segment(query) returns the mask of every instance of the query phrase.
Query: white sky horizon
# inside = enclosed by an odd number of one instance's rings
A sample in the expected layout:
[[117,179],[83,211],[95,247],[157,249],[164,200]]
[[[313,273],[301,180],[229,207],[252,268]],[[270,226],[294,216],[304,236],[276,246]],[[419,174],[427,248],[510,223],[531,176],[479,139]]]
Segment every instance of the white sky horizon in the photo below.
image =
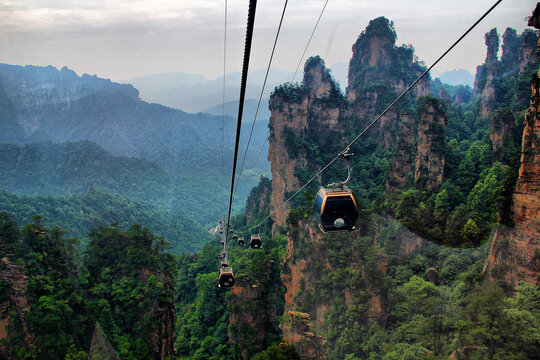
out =
[[[0,0],[0,62],[16,65],[54,66],[60,69],[65,65],[79,74],[85,73],[116,81],[159,73],[178,72],[201,74],[209,81],[223,75],[224,0],[98,0],[83,3],[77,0]],[[383,16],[394,22],[398,37],[397,45],[412,44],[419,59],[429,66],[471,25],[493,4],[495,0],[392,0],[376,1],[330,0],[302,64],[309,56],[320,55],[330,67],[337,63],[348,63],[352,54],[351,47],[372,18]],[[496,26],[501,37],[507,27],[515,28],[519,33],[528,28],[526,18],[532,14],[537,1],[525,0],[505,0],[434,69],[440,73],[464,68],[474,75],[476,67],[484,62],[486,54],[484,34]],[[294,72],[325,0],[290,0],[271,68]],[[250,69],[266,69],[284,2],[258,0]],[[228,0],[226,73],[241,72],[248,1]]]

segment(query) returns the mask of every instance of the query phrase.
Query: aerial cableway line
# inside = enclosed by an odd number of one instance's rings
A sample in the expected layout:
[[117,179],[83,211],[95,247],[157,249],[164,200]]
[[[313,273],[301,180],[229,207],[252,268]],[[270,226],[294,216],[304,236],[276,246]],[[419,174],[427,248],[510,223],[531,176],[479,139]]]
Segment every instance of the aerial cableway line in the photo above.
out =
[[283,9],[275,39],[266,72],[262,87],[258,101],[255,114],[247,144],[240,169],[237,183],[233,193],[233,200],[241,178],[244,165],[250,145],[251,139],[253,134],[255,123],[256,122],[265,88],[269,72],[272,62],[275,50],[279,36],[282,24],[288,1],[286,0]]
[[227,219],[224,225],[220,220],[220,234],[222,234],[222,240],[221,240],[223,247],[222,258],[225,259],[220,261],[220,268],[218,285],[221,287],[232,287],[234,284],[234,275],[232,269],[229,265],[228,260],[228,256],[227,243],[231,228],[230,221],[234,188],[237,160],[238,155],[241,130],[243,107],[245,98],[245,93],[251,48],[257,0],[250,0],[249,5],[244,54],[240,93],[238,115],[236,132],[235,145],[231,182],[230,195]]

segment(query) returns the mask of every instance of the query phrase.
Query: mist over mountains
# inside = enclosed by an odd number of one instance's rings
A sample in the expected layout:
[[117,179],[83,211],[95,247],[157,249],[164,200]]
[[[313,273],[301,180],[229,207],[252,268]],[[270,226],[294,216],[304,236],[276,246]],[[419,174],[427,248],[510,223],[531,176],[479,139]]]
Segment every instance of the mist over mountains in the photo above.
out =
[[[137,90],[133,86],[119,84],[93,76],[84,75],[80,77],[66,67],[59,71],[52,67],[14,66],[0,64],[0,109],[3,115],[0,125],[0,142],[9,142],[19,144],[41,141],[61,142],[87,140],[98,144],[115,155],[137,157],[151,161],[173,174],[219,175],[221,168],[221,140],[224,139],[225,169],[231,167],[235,120],[231,117],[213,116],[209,114],[191,114],[184,111],[142,101]],[[267,139],[267,130],[263,123],[258,123],[251,145],[259,149]],[[247,131],[242,138],[243,145],[247,143]],[[223,137],[222,132],[223,122],[225,126]]]
[[[183,219],[205,225],[225,211],[214,204],[226,204],[232,160],[236,122],[235,116],[211,115],[212,109],[204,113],[191,114],[181,110],[141,100],[137,89],[131,85],[114,83],[107,79],[86,75],[79,76],[73,71],[65,67],[60,70],[53,67],[21,66],[0,64],[0,165],[2,172],[0,187],[9,203],[2,202],[1,209],[16,209],[16,202],[45,204],[52,195],[58,199],[75,195],[86,196],[91,191],[99,191],[102,198],[108,194],[121,196],[122,200],[111,200],[119,210],[122,203],[144,202],[152,214],[159,214],[163,211],[178,215]],[[256,123],[251,142],[252,149],[246,161],[233,208],[238,211],[261,174],[269,174],[269,164],[265,156],[268,146],[268,113],[263,110],[260,114],[266,118]],[[244,152],[251,127],[246,125],[242,130],[240,152]],[[93,216],[94,221],[76,229],[87,229],[104,224]],[[32,206],[36,210],[50,215],[49,206]],[[230,115],[237,111],[238,102],[227,105]],[[186,76],[185,81],[192,84],[201,78],[196,76]],[[95,204],[92,212],[108,212]],[[192,250],[207,238],[198,237]],[[14,197],[9,194],[20,196],[45,197],[39,199]],[[250,100],[248,108],[255,109],[256,100]],[[146,216],[144,226],[153,223],[150,216]],[[157,77],[164,85],[170,76]],[[22,222],[31,221],[31,215],[27,218],[18,218]],[[73,227],[73,224],[59,223],[63,227]],[[255,163],[255,154],[263,153]],[[79,237],[84,237],[87,233],[75,233]],[[64,206],[76,206],[71,201]],[[109,202],[98,200],[104,206]],[[177,244],[179,240],[167,239]],[[158,233],[167,236],[174,233]]]

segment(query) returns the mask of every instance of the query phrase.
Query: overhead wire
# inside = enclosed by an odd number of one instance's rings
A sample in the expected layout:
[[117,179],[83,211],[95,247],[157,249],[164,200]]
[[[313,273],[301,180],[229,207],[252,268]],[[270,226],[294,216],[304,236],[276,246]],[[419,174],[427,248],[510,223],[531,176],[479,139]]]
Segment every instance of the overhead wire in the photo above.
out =
[[312,32],[307,44],[302,55],[295,71],[292,78],[290,83],[292,84],[297,73],[300,67],[304,57],[310,44],[316,30],[324,12],[326,7],[328,3],[328,0],[326,0],[326,1],[320,14]]
[[[317,20],[313,30],[308,41],[295,71],[291,80],[291,83],[293,83],[295,77],[299,69],[305,55],[314,35],[319,23],[326,8],[328,1],[329,0],[326,0],[326,1],[320,14]],[[260,148],[254,164],[255,165],[257,164],[265,144],[265,142],[264,141]],[[266,141],[268,141],[270,137],[268,137]],[[280,21],[280,25],[281,27],[281,23]],[[283,14],[282,17],[283,19]],[[278,33],[279,35],[279,30]],[[277,37],[276,40],[277,42]],[[260,104],[260,99],[259,102]]]
[[228,241],[232,205],[234,189],[236,170],[242,122],[243,109],[245,97],[245,92],[247,80],[253,33],[257,0],[250,0],[249,4],[248,17],[246,32],[242,73],[239,104],[238,113],[236,133],[232,172],[230,194],[227,220],[225,241]]
[[224,39],[223,62],[223,79],[222,110],[222,130],[221,153],[221,179],[222,185],[224,180],[224,151],[225,117],[225,100],[226,78],[226,56],[227,34],[227,0],[225,0],[224,23]]
[[280,33],[281,28],[288,1],[289,0],[285,0],[284,5],[279,24],[274,42],[271,54],[260,94],[258,101],[255,114],[247,144],[244,154],[239,173],[237,183],[234,190],[233,195],[233,201],[241,177],[244,165],[249,148],[253,133],[258,114],[265,88],[268,76],[272,62],[275,50]]
[[299,189],[296,192],[283,202],[266,217],[261,221],[246,231],[246,232],[258,228],[263,224],[282,208],[286,204],[290,201],[304,189],[338,159],[353,145],[383,116],[400,100],[434,67],[466,36],[494,9],[503,1],[501,0],[497,0],[477,21],[466,30],[464,34],[459,37],[441,56],[426,70],[405,90],[379,115],[357,136],[340,152]]

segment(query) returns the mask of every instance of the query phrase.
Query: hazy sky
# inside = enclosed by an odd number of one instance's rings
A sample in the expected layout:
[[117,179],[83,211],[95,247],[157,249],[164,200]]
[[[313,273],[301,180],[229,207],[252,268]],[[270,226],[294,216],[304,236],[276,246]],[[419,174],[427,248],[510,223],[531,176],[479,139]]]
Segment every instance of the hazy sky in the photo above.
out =
[[[0,62],[11,64],[53,65],[59,68],[66,65],[80,74],[86,73],[116,80],[157,73],[170,72],[200,73],[211,79],[223,74],[224,0],[0,0]],[[329,66],[339,62],[349,63],[351,55],[351,46],[370,20],[382,15],[394,21],[399,43],[413,44],[418,57],[429,65],[475,21],[496,0],[330,0],[306,55],[320,55]],[[436,69],[440,71],[464,68],[474,73],[475,67],[485,60],[484,33],[497,26],[501,36],[506,27],[513,27],[520,32],[527,27],[525,18],[532,14],[536,0],[504,0]],[[273,64],[276,69],[294,71],[321,10],[326,0],[290,0],[287,9]],[[266,68],[285,0],[258,0],[250,69]],[[228,0],[227,39],[227,72],[241,71],[248,0]]]

